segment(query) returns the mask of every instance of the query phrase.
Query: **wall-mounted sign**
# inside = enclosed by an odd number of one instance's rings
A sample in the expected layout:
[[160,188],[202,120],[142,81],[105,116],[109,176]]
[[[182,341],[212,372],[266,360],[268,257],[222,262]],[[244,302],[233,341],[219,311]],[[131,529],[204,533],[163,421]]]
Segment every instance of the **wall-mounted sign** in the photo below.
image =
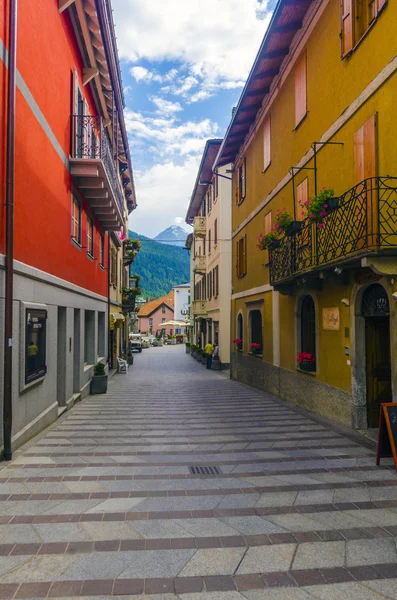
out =
[[333,307],[331,308],[322,308],[322,326],[324,330],[340,330],[340,316],[338,307]]

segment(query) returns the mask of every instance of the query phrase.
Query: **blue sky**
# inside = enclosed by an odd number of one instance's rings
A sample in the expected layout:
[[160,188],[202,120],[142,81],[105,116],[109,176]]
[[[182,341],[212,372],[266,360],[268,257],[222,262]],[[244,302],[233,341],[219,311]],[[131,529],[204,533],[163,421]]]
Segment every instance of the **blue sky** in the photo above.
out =
[[222,137],[230,121],[232,108],[237,102],[267,26],[276,0],[146,0],[112,0],[123,79],[126,104],[125,116],[134,170],[138,207],[130,217],[130,228],[142,234],[152,237],[170,225],[177,223],[189,229],[184,220],[206,138]]

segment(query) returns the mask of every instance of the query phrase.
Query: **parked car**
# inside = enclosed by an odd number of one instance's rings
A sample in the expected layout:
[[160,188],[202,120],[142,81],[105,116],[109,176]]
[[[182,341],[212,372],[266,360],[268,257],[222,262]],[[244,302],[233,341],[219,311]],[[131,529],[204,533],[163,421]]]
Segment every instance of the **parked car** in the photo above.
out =
[[140,354],[142,351],[142,339],[141,334],[130,334],[129,339],[129,349],[132,351],[138,351]]

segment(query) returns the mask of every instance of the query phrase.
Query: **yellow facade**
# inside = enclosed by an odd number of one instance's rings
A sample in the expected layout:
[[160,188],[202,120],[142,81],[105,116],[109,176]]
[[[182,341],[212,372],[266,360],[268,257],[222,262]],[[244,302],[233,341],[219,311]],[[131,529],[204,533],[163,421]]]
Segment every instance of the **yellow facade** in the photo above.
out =
[[[257,238],[265,227],[265,216],[271,211],[273,220],[278,209],[288,209],[297,221],[304,219],[294,206],[293,191],[308,177],[308,196],[313,197],[315,184],[312,142],[334,142],[317,146],[317,189],[333,188],[337,198],[359,183],[355,135],[373,116],[375,121],[376,159],[374,176],[397,176],[397,128],[395,117],[397,90],[397,40],[395,34],[397,7],[395,2],[384,3],[376,18],[348,56],[341,58],[340,21],[340,2],[324,0],[310,5],[277,75],[273,79],[243,144],[236,149],[234,160],[232,224],[233,256],[232,339],[239,337],[238,314],[243,316],[244,341],[242,351],[233,353],[232,376],[248,383],[253,383],[288,400],[348,425],[361,428],[373,425],[368,416],[366,402],[371,383],[366,372],[368,353],[360,301],[369,285],[376,283],[382,285],[389,299],[390,329],[390,347],[392,370],[392,390],[379,390],[378,401],[390,401],[397,396],[397,371],[393,364],[395,337],[393,292],[396,286],[393,276],[397,274],[397,262],[393,255],[397,238],[388,237],[388,252],[379,252],[381,261],[374,267],[364,262],[371,252],[358,252],[356,261],[350,256],[339,255],[339,261],[327,260],[323,266],[316,264],[298,270],[290,277],[270,286],[270,272],[265,253],[256,249]],[[311,295],[315,306],[316,368],[313,373],[303,373],[297,366],[297,354],[301,349],[301,327],[300,316],[302,297]],[[295,125],[297,65],[306,56],[306,90],[307,112],[299,124]],[[254,309],[261,310],[263,347],[260,356],[251,356],[250,312]],[[237,271],[237,242],[246,235],[246,273],[239,277]],[[266,119],[270,119],[270,165],[264,165],[264,131]],[[340,321],[334,329],[324,328],[325,319],[333,307]],[[245,196],[239,204],[239,168],[245,163]],[[391,215],[397,208],[397,193],[393,191],[387,196]],[[231,156],[224,143],[217,163],[222,165],[222,151],[226,160]],[[368,201],[367,220],[371,218],[369,213],[377,208],[377,200]],[[238,124],[238,115],[235,126],[232,122],[227,135],[232,135]],[[363,163],[360,170],[364,172],[371,167]],[[298,167],[292,180],[291,167]],[[270,261],[274,260],[276,252],[270,252]],[[359,217],[353,209],[351,220]],[[333,271],[342,268],[339,278]],[[318,230],[312,227],[314,241]],[[338,232],[329,228],[330,236]],[[391,179],[393,190],[397,183]]]

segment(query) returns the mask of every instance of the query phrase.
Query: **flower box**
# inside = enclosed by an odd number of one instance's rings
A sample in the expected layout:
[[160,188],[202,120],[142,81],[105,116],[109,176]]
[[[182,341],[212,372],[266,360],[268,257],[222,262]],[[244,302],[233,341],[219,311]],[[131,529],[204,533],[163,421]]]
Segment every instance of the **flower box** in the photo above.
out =
[[316,364],[314,363],[298,363],[299,369],[306,372],[315,372],[316,370]]
[[339,206],[339,198],[330,198],[327,200],[328,208],[328,212],[330,212],[337,209]]
[[287,236],[291,236],[295,235],[301,231],[302,226],[302,222],[300,221],[292,221],[290,225],[285,229],[285,233]]

